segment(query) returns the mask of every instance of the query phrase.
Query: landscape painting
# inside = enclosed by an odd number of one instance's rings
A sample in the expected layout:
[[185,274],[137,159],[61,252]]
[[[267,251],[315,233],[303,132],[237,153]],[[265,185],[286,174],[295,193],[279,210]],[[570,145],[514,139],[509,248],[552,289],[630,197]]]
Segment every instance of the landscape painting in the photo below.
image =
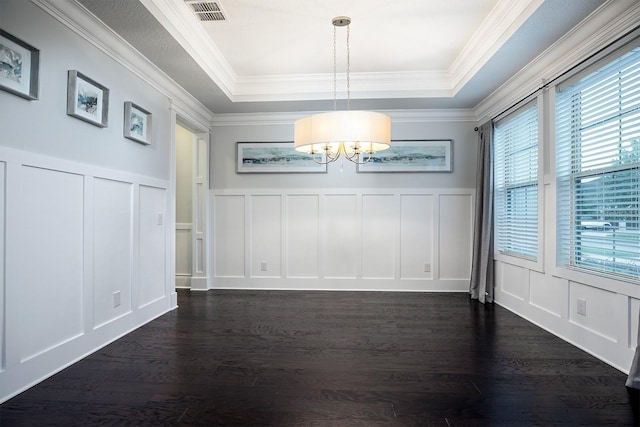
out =
[[152,117],[151,113],[135,104],[131,102],[125,102],[124,107],[124,136],[127,138],[143,144],[151,144],[151,123]]
[[108,118],[108,102],[109,90],[95,81],[74,70],[69,70],[68,75],[67,108],[67,114],[74,117],[100,127],[106,127]]
[[244,142],[237,143],[237,173],[324,173],[328,170],[326,164],[319,164],[314,161],[311,155],[305,153],[301,153],[294,150],[293,142],[258,143]]
[[39,51],[31,46],[23,42],[10,34],[0,30],[0,88],[6,91],[27,99],[33,100],[37,99],[38,93],[38,81]]
[[[377,152],[371,156],[371,160],[363,164],[358,164],[358,172],[452,172],[452,140],[399,140],[397,141],[392,141],[389,149]],[[368,159],[368,155],[365,154],[360,156],[360,161],[364,161]]]

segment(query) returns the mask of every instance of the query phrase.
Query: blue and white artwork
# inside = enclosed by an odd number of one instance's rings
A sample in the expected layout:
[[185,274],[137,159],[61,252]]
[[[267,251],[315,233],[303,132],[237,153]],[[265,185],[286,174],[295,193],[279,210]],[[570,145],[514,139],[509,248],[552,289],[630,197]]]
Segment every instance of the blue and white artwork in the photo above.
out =
[[[370,161],[357,166],[359,172],[452,172],[452,140],[421,140],[419,141],[392,141],[390,149],[380,151],[372,155]],[[359,161],[366,161],[369,156],[363,153]]]
[[151,144],[151,134],[152,114],[148,111],[130,101],[124,102],[124,117],[123,132],[125,137],[140,143],[147,145]]
[[293,147],[293,142],[286,142],[282,143],[238,143],[237,162],[237,172],[242,173],[260,172],[265,173],[326,172],[326,165],[316,163],[309,154],[297,152]]
[[37,86],[38,50],[16,38],[8,33],[0,30],[0,88],[7,91],[28,99],[37,99]]
[[134,109],[132,109],[130,115],[130,135],[140,139],[145,139],[145,135],[146,115],[140,113]]
[[99,127],[107,127],[108,123],[108,106],[109,90],[105,87],[75,70],[68,70],[68,77],[67,100],[67,114],[74,117]]
[[0,79],[8,80],[20,84],[23,77],[22,65],[24,59],[20,53],[1,43],[0,44]]
[[98,92],[94,90],[90,89],[79,89],[77,97],[77,109],[85,113],[95,116],[98,108]]
[[95,122],[101,122],[102,118],[103,98],[103,90],[90,82],[80,77],[76,81],[75,112],[77,115]]

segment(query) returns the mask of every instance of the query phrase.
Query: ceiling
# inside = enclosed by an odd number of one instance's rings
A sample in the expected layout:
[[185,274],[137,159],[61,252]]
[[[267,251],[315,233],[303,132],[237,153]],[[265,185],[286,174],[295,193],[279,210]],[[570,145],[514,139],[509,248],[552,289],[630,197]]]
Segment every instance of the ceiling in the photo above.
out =
[[[262,112],[319,111],[333,109],[334,86],[332,17],[347,15],[353,20],[349,28],[351,108],[379,110],[447,108],[471,109],[598,7],[605,0],[214,0],[197,0],[201,7],[219,7],[224,20],[205,22],[198,18],[191,0],[77,0],[86,8],[156,65],[215,114]],[[346,96],[347,27],[336,29],[337,107],[344,108]]]

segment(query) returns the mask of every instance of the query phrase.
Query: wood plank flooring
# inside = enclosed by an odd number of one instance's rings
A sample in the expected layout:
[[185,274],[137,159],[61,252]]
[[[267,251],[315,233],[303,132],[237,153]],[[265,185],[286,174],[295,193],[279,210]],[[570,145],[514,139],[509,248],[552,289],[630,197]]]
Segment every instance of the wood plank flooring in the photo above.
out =
[[223,425],[264,426],[638,426],[638,398],[623,386],[627,376],[498,306],[485,306],[469,300],[467,294],[448,294],[279,291],[218,291],[202,293],[179,291],[179,309],[157,319],[0,406],[0,426],[206,426]]

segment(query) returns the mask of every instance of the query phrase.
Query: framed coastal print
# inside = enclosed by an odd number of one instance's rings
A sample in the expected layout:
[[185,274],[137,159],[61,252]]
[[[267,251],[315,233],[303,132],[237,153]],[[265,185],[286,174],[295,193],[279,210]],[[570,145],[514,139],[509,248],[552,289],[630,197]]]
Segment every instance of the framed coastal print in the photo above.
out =
[[151,143],[151,130],[152,114],[146,110],[131,102],[125,102],[124,107],[124,125],[123,132],[125,137],[134,141],[147,145]]
[[14,36],[0,29],[0,89],[30,100],[34,100],[38,99],[39,64],[39,50]]
[[67,114],[74,117],[99,127],[107,127],[108,123],[108,111],[109,89],[108,89],[94,80],[75,70],[68,70],[68,77],[67,100]]
[[368,162],[363,164],[359,164],[357,168],[357,172],[452,172],[452,140],[399,140],[397,141],[392,141],[389,149],[378,152],[372,155],[372,159]]
[[308,154],[295,151],[293,142],[237,142],[237,173],[326,173],[327,169],[327,164],[319,164],[314,161],[312,157]]

